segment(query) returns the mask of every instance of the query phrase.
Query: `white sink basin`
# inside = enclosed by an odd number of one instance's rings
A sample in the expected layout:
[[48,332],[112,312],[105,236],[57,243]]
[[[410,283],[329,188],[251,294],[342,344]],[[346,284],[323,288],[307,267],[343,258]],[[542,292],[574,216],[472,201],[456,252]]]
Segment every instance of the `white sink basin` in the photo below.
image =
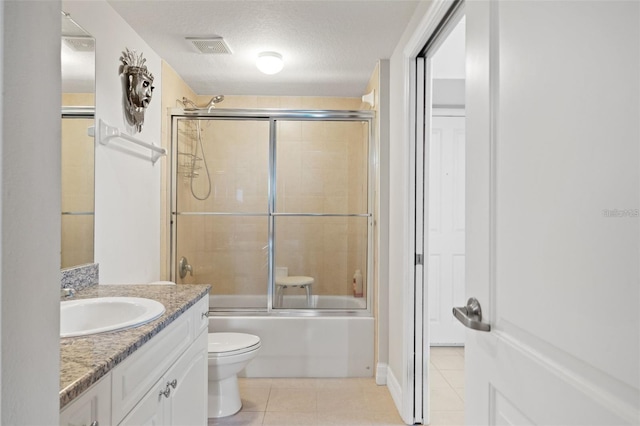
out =
[[165,306],[154,300],[132,297],[105,297],[101,298],[81,299],[61,302],[60,319],[60,337],[67,337],[83,336],[135,327],[145,324],[161,316],[165,310]]

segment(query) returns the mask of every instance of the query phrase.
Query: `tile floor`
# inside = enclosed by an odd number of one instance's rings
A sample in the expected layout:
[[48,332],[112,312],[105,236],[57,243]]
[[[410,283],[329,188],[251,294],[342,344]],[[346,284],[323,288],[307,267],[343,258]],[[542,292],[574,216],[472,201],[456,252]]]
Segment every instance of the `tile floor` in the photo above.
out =
[[[208,426],[291,425],[299,426],[348,425],[376,426],[381,425],[404,425],[386,386],[377,386],[373,378],[331,379],[281,379],[244,378],[239,380],[243,409],[235,415],[219,419],[209,419]],[[463,348],[431,348],[431,380],[432,426],[454,426],[464,424],[463,381],[464,353]]]
[[430,378],[431,426],[464,426],[464,347],[431,347],[430,370]]

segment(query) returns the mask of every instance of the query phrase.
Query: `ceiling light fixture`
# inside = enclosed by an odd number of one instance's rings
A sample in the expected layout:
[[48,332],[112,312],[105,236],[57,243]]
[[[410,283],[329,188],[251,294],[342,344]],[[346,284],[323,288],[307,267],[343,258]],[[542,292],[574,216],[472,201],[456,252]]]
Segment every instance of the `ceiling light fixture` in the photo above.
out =
[[270,75],[278,73],[282,70],[284,65],[282,56],[276,52],[263,52],[259,54],[256,64],[257,68],[262,72]]

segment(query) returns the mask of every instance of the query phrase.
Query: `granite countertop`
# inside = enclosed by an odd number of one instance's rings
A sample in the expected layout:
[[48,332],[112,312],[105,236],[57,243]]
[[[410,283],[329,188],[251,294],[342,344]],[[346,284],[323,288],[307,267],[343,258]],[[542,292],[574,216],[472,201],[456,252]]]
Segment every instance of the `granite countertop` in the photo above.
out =
[[60,373],[60,410],[64,407],[150,339],[162,330],[203,297],[207,295],[211,285],[200,285],[182,284],[180,285],[96,285],[77,291],[75,296],[70,300],[103,297],[125,296],[130,297],[142,297],[155,300],[165,305],[165,313],[156,320],[139,327],[87,336],[63,338],[60,339],[61,368]]

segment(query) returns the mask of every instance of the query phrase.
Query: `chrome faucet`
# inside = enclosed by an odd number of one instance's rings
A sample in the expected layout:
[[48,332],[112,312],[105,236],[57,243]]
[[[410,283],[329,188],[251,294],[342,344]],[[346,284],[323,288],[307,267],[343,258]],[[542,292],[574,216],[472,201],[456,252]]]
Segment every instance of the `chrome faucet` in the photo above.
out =
[[72,288],[62,288],[61,291],[61,297],[66,298],[71,298],[75,296],[75,290]]
[[190,276],[193,276],[193,270],[191,265],[189,264],[187,259],[184,256],[180,258],[179,265],[179,275],[182,280],[186,277],[187,272],[189,272]]

